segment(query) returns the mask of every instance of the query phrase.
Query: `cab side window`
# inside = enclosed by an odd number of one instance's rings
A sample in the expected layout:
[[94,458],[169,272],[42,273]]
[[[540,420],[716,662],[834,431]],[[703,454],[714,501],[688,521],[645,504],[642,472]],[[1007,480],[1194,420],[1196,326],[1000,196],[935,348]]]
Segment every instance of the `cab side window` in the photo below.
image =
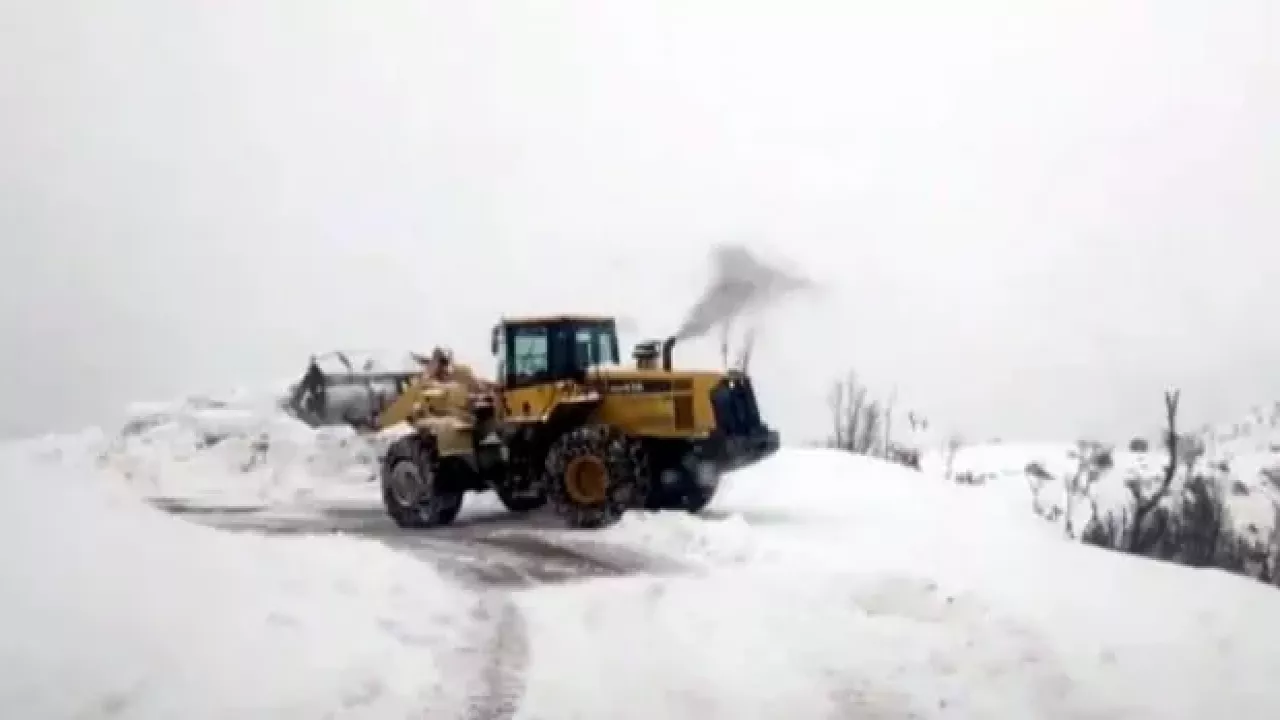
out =
[[533,382],[547,375],[549,371],[549,343],[545,329],[535,328],[521,328],[513,330],[511,366],[508,370],[510,380],[516,383],[525,382]]

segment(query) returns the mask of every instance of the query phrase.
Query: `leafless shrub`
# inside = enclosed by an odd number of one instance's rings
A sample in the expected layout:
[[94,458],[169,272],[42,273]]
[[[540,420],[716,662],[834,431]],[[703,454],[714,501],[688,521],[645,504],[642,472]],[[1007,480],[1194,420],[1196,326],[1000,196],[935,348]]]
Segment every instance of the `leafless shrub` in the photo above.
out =
[[1275,553],[1272,543],[1260,543],[1236,531],[1228,505],[1228,497],[1249,489],[1231,475],[1231,467],[1226,461],[1204,462],[1206,445],[1200,435],[1179,433],[1178,428],[1179,390],[1165,393],[1164,445],[1167,455],[1161,474],[1155,478],[1136,476],[1125,479],[1130,495],[1130,505],[1122,511],[1094,517],[1082,533],[1082,540],[1087,543],[1194,567],[1215,567],[1259,577],[1273,574]]
[[921,454],[918,448],[910,447],[893,443],[889,445],[887,452],[887,459],[898,464],[917,470],[921,470]]
[[880,404],[869,397],[868,390],[859,380],[855,372],[849,371],[843,379],[833,385],[828,400],[833,426],[829,444],[833,447],[858,454],[873,454],[881,441],[883,410]]
[[1071,452],[1071,456],[1076,462],[1076,467],[1072,474],[1065,480],[1063,491],[1064,521],[1063,529],[1066,536],[1075,538],[1084,532],[1078,525],[1079,519],[1079,510],[1082,504],[1087,504],[1091,510],[1090,520],[1098,516],[1098,505],[1094,490],[1100,478],[1114,468],[1113,449],[1110,445],[1090,440],[1080,440]]
[[1048,472],[1040,462],[1031,462],[1025,468],[1025,473],[1029,486],[1033,512],[1044,520],[1055,523],[1060,520],[1062,509],[1058,506],[1050,504],[1046,501],[1045,489],[1054,481],[1052,474]]
[[1280,466],[1270,466],[1262,469],[1261,474],[1275,490],[1280,491]]
[[[854,453],[879,457],[917,470],[921,469],[921,451],[915,444],[898,442],[893,435],[898,414],[896,387],[886,400],[875,399],[854,371],[848,371],[844,377],[832,384],[828,397],[828,407],[831,419],[831,431],[825,445]],[[927,419],[910,410],[905,416],[911,436],[928,428]]]
[[950,481],[955,481],[955,461],[959,450],[964,444],[963,437],[958,434],[953,434],[948,437],[946,449],[944,475]]

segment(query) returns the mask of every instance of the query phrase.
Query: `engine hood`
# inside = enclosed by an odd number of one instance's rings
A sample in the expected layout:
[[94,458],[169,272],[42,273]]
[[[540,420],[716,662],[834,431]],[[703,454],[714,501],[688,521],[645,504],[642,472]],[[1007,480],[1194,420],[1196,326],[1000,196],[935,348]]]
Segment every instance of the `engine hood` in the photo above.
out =
[[611,384],[625,382],[635,382],[656,384],[673,382],[682,380],[689,381],[696,379],[714,381],[726,376],[726,372],[710,370],[679,370],[667,371],[660,369],[646,369],[630,367],[608,366],[594,367],[587,373],[588,382],[597,381]]

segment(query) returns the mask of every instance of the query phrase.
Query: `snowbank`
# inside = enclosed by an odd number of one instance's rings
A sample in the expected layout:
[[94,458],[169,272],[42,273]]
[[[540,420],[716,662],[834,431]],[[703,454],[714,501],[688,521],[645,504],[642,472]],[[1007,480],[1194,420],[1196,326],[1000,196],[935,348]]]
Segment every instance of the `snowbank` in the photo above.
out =
[[131,408],[130,419],[120,429],[88,443],[77,452],[94,454],[101,469],[122,478],[144,496],[223,506],[295,506],[311,502],[332,502],[339,499],[376,497],[375,477],[379,447],[386,437],[365,439],[346,426],[312,428],[280,410],[273,395],[247,393],[225,400],[190,398],[174,403],[139,405]]
[[318,717],[405,717],[428,708],[451,709],[441,717],[461,716],[469,686],[467,649],[486,642],[486,629],[473,612],[489,601],[444,581],[434,570],[371,541],[327,537],[277,538],[225,534],[190,524],[150,508],[93,470],[63,459],[56,465],[30,456],[39,447],[30,444],[7,448],[0,463],[0,588],[0,716],[18,718],[121,717],[143,718]]
[[535,654],[552,660],[532,666],[524,708],[537,718],[571,707],[586,717],[886,717],[1077,718],[1081,717],[1202,718],[1218,712],[1234,718],[1270,718],[1280,696],[1271,679],[1280,671],[1280,594],[1257,583],[1212,571],[1193,571],[1064,542],[1058,533],[1020,509],[990,503],[982,494],[876,461],[827,451],[784,451],[777,458],[737,474],[714,503],[702,539],[694,539],[693,523],[678,514],[639,515],[610,530],[612,543],[633,540],[718,560],[697,578],[633,578],[538,590],[521,596]]
[[[1269,719],[1280,704],[1280,592],[1218,571],[1197,571],[1081,546],[1029,513],[1025,497],[988,492],[874,460],[827,450],[789,450],[731,476],[704,516],[634,512],[606,531],[520,530],[567,551],[608,548],[679,561],[682,575],[591,579],[500,594],[460,589],[428,564],[359,538],[228,535],[189,524],[139,504],[136,491],[286,503],[353,501],[348,492],[367,491],[365,451],[248,405],[188,402],[148,409],[145,421],[124,432],[30,441],[4,450],[0,600],[0,712],[15,717],[123,716],[128,717],[465,717],[464,708],[508,691],[519,696],[519,718],[690,718],[873,717],[1242,719]],[[266,434],[268,448],[259,454],[252,441]]]
[[[1064,518],[1072,502],[1077,534],[1092,517],[1093,504],[1069,491],[1070,481],[1080,467],[1074,443],[1000,443],[960,447],[950,462],[952,478],[967,475],[987,493],[1003,498],[1005,504],[1021,505],[1030,513],[1035,506],[1044,514]],[[1249,450],[1256,441],[1241,434],[1232,445],[1214,444],[1197,465],[1197,471],[1217,484],[1237,536],[1261,546],[1270,542],[1277,529],[1277,518],[1280,514],[1280,488],[1273,478],[1280,478],[1280,454]],[[1102,474],[1091,492],[1100,513],[1123,513],[1132,505],[1132,496],[1126,485],[1135,478],[1150,493],[1158,486],[1168,459],[1164,450],[1147,452],[1112,452],[1113,466]],[[944,450],[926,454],[921,467],[928,473],[942,478],[949,464]],[[1025,468],[1034,462],[1048,473],[1048,481],[1034,493]],[[1183,472],[1169,497],[1178,498]],[[1229,471],[1222,472],[1215,466],[1224,461]]]

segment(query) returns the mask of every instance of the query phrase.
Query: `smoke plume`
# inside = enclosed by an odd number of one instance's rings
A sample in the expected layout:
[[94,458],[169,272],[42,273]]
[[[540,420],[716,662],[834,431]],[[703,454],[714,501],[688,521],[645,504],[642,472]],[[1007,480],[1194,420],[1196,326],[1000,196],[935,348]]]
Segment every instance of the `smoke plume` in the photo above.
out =
[[778,268],[767,265],[751,254],[744,245],[717,245],[712,252],[713,273],[711,282],[688,313],[676,334],[677,341],[702,337],[719,325],[729,322],[749,311],[758,310],[775,303],[787,294],[815,286],[811,280],[792,275]]

